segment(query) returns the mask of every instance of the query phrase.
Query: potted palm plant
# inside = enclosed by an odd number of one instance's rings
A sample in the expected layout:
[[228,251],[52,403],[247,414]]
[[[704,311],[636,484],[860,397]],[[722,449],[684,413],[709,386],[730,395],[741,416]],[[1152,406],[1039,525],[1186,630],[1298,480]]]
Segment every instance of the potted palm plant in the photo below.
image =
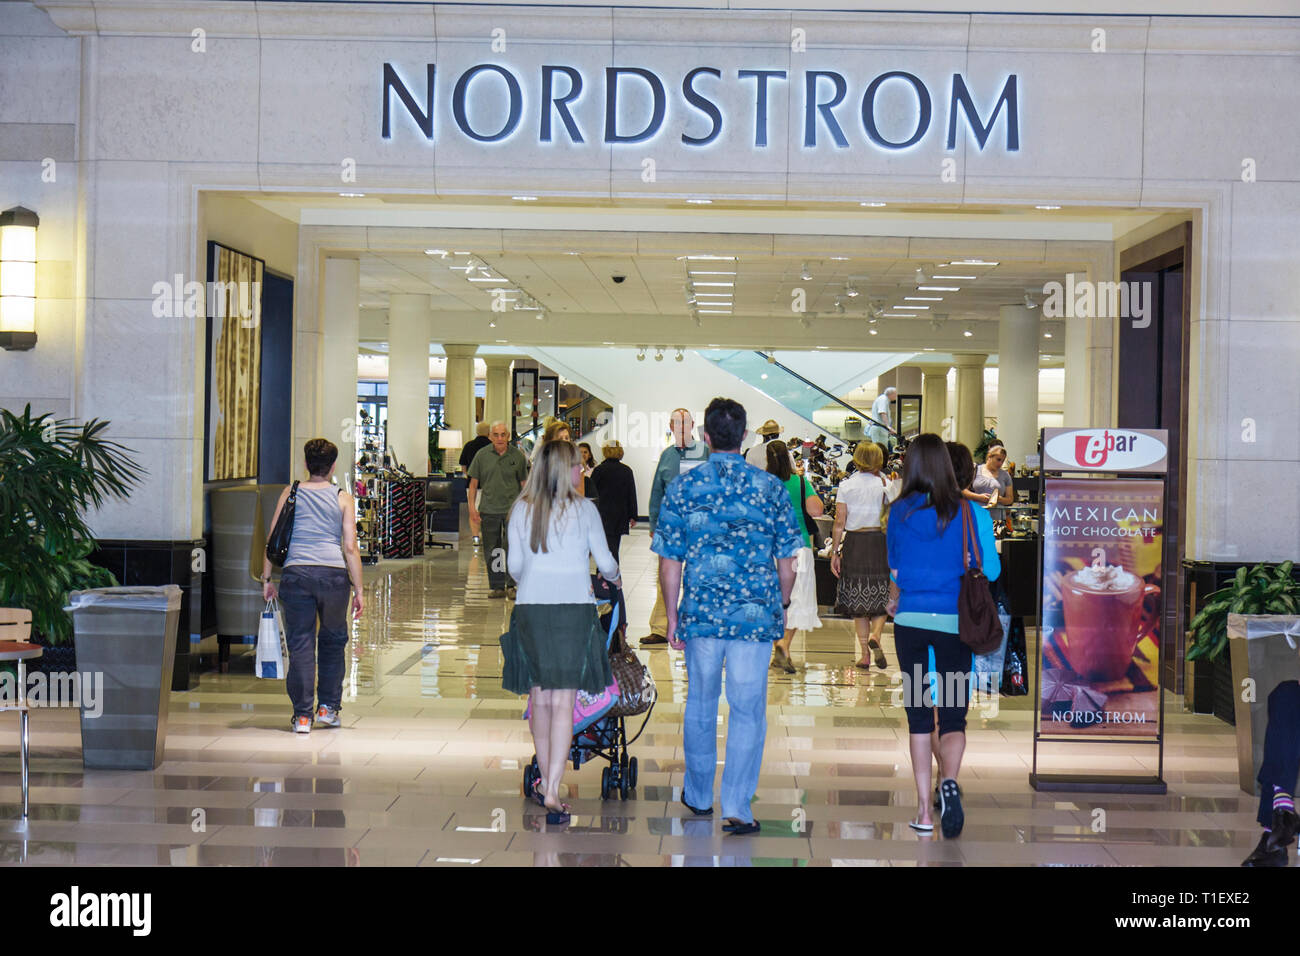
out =
[[[47,414],[33,417],[30,404],[19,414],[0,408],[0,606],[29,608],[36,640],[50,647],[71,649],[72,621],[64,610],[70,591],[116,585],[112,573],[89,562],[95,544],[85,514],[112,497],[124,499],[145,473],[124,446],[103,437],[109,423],[95,419],[81,424]],[[45,669],[72,669],[70,660],[62,664],[44,663]]]

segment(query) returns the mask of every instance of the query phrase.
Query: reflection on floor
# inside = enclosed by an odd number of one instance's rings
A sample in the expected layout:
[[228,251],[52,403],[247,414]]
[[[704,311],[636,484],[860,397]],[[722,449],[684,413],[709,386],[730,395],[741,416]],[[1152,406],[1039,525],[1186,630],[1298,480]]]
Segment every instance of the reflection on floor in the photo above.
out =
[[[366,569],[368,609],[356,628],[344,696],[344,728],[296,736],[287,731],[290,712],[282,683],[254,680],[247,657],[228,675],[204,674],[199,690],[172,696],[166,762],[155,772],[84,772],[75,710],[39,711],[32,718],[33,813],[25,829],[19,825],[15,717],[6,714],[0,773],[0,860],[40,863],[203,865],[865,865],[1046,864],[1236,866],[1257,841],[1253,799],[1238,789],[1232,729],[1212,718],[1184,715],[1179,699],[1167,699],[1166,797],[1038,794],[1029,789],[1032,706],[1027,698],[1003,700],[997,714],[974,711],[962,775],[968,823],[960,839],[920,838],[906,826],[916,810],[901,709],[890,705],[890,673],[858,671],[850,622],[834,619],[794,642],[795,676],[771,672],[768,740],[754,814],[764,827],[758,836],[728,837],[717,822],[693,818],[678,802],[683,769],[680,729],[686,684],[681,655],[663,648],[641,651],[659,685],[660,701],[634,751],[639,761],[639,787],[628,800],[600,800],[600,760],[568,773],[565,784],[574,819],[568,829],[548,831],[540,809],[520,799],[521,771],[534,752],[518,699],[501,691],[498,640],[508,617],[508,602],[489,599],[482,557],[467,546]],[[624,542],[623,561],[633,638],[643,635],[654,592],[648,536],[640,529]],[[1094,746],[1070,751],[1099,771],[1155,772],[1152,749],[1104,750]]]

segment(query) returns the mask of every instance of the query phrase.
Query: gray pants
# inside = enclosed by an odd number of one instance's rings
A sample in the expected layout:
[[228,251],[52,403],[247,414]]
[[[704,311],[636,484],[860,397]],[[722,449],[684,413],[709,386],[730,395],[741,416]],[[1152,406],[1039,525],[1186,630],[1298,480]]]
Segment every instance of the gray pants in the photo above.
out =
[[507,514],[480,513],[481,523],[481,541],[484,558],[487,564],[489,585],[492,590],[502,590],[508,585],[514,587],[516,582],[509,576],[507,569]]

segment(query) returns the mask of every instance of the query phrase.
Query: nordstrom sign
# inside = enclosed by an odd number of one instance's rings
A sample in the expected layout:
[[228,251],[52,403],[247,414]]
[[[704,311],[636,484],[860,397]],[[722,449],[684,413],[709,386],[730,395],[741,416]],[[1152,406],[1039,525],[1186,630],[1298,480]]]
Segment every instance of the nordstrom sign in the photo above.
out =
[[[440,76],[434,63],[425,64],[422,76],[403,76],[391,62],[382,64],[382,138],[391,140],[400,127],[435,142],[439,96],[448,97],[454,134],[482,143],[502,143],[524,135],[540,142],[641,144],[665,134],[679,136],[682,146],[699,148],[744,137],[754,149],[785,148],[786,144],[769,142],[770,116],[787,116],[786,97],[798,96],[803,108],[790,133],[804,149],[828,144],[848,149],[854,141],[879,150],[904,151],[922,142],[937,124],[946,132],[946,150],[956,150],[959,129],[965,128],[981,152],[990,144],[1012,153],[1020,149],[1017,74],[974,87],[958,72],[935,93],[914,73],[896,69],[870,77],[852,77],[834,70],[741,69],[731,72],[701,65],[678,77],[635,66],[606,67],[594,80],[578,67],[542,64],[539,71],[526,72],[497,63],[479,63],[449,77]],[[730,115],[721,103],[745,102],[744,117]]]

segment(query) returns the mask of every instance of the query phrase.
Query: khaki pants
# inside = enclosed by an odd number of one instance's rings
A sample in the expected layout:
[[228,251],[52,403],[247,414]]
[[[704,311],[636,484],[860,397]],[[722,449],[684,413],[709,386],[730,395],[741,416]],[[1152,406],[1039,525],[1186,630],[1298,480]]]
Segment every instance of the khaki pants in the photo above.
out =
[[655,578],[656,588],[656,600],[649,619],[649,629],[652,634],[666,635],[668,620],[660,575],[656,564]]

